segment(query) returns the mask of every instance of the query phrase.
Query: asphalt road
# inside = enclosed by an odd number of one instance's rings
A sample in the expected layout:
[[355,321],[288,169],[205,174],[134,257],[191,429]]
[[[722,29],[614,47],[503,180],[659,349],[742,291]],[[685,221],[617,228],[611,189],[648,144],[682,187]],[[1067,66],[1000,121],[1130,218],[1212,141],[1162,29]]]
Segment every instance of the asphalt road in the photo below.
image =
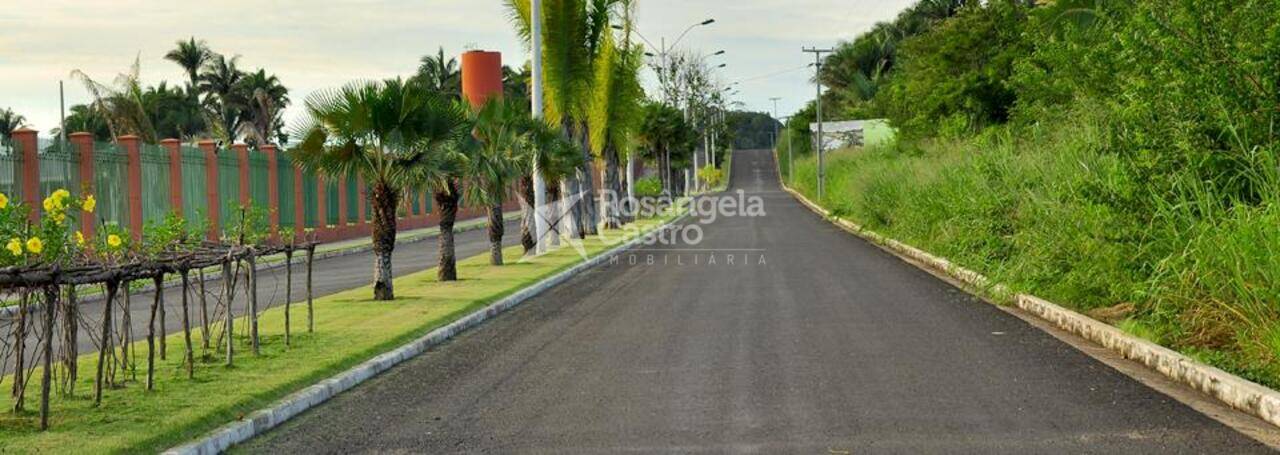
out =
[[739,152],[735,157],[732,187],[764,200],[766,217],[723,217],[703,226],[701,243],[659,246],[623,255],[618,263],[598,267],[443,345],[348,392],[238,449],[254,453],[852,453],[1266,453],[1267,447],[1118,372],[1006,312],[982,302],[821,220],[778,189],[772,160],[767,152]]
[[[318,297],[372,284],[374,257],[371,250],[347,255],[316,259],[313,268],[313,294]],[[393,276],[399,276],[422,271],[435,266],[438,260],[437,238],[432,236],[418,241],[399,241],[393,255]],[[94,340],[99,332],[105,298],[95,297],[80,304],[81,326],[77,344],[80,354],[97,351]],[[285,267],[264,267],[259,272],[259,309],[285,305]],[[129,319],[133,340],[145,340],[154,293],[150,291],[131,294],[129,302]],[[487,231],[483,228],[455,234],[455,248],[460,259],[487,251],[489,247]],[[181,289],[177,286],[166,288],[164,296],[165,310],[164,324],[168,334],[181,331]],[[293,303],[305,302],[305,266],[294,265]],[[213,279],[213,273],[206,282],[210,319],[223,284],[221,280]],[[192,327],[199,327],[198,304],[196,293],[196,277],[191,276],[193,293],[189,301]],[[519,243],[519,221],[509,221],[506,225],[505,246]],[[247,313],[247,301],[241,286],[236,293],[232,311],[238,316]],[[38,334],[32,331],[27,338],[28,357],[40,343]],[[122,326],[124,310],[116,307],[113,313],[115,331]],[[13,366],[13,358],[0,362],[0,375],[10,373]],[[305,330],[305,313],[296,313],[295,329]],[[181,345],[169,344],[168,355],[182,355]],[[60,349],[62,342],[61,327],[59,327],[54,350]],[[198,335],[193,341],[199,344]],[[138,354],[145,356],[145,349]]]

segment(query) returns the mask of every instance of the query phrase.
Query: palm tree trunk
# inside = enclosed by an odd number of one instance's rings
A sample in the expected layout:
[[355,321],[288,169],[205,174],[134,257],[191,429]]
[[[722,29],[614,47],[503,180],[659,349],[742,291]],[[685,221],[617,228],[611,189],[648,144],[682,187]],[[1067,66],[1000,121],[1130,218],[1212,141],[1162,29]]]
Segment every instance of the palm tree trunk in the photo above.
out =
[[619,157],[616,149],[612,147],[607,147],[604,152],[606,166],[603,172],[602,181],[602,186],[605,190],[604,199],[605,204],[603,216],[606,229],[618,229],[622,223],[619,211],[618,202],[622,192],[619,177]]
[[503,265],[503,251],[502,242],[505,231],[505,227],[503,223],[503,208],[500,203],[489,206],[488,213],[488,229],[490,244],[490,253],[491,265]]
[[564,199],[571,198],[578,194],[577,187],[578,179],[574,176],[568,176],[561,181],[561,189],[559,197],[557,199],[560,211],[556,212],[559,215],[561,230],[567,237],[574,238],[580,237],[581,229],[581,200],[573,202]]
[[584,238],[588,235],[597,235],[599,220],[596,204],[594,177],[592,170],[594,162],[594,158],[590,151],[588,135],[585,126],[582,131],[584,160],[580,167],[578,174],[580,181],[582,200],[580,204],[582,214],[581,223],[582,229],[580,237]]
[[521,241],[525,255],[533,252],[536,248],[536,243],[534,230],[536,221],[534,218],[535,214],[535,208],[534,206],[535,196],[532,176],[527,175],[522,177],[519,182],[521,192],[521,196],[524,201],[522,205],[521,232]]
[[392,256],[395,245],[396,229],[396,211],[400,194],[389,185],[384,182],[379,182],[373,186],[371,195],[373,212],[372,239],[375,256],[374,300],[386,301],[394,299],[392,264]]
[[460,194],[456,182],[450,180],[442,191],[436,191],[433,196],[437,206],[441,211],[438,242],[439,250],[439,264],[437,270],[438,281],[456,281],[457,277],[454,232],[454,226],[456,219]]
[[562,182],[548,182],[546,199],[551,207],[546,212],[551,219],[548,220],[549,230],[548,241],[551,246],[558,246],[562,233],[565,222],[562,211],[563,203],[561,199],[562,194],[561,187]]

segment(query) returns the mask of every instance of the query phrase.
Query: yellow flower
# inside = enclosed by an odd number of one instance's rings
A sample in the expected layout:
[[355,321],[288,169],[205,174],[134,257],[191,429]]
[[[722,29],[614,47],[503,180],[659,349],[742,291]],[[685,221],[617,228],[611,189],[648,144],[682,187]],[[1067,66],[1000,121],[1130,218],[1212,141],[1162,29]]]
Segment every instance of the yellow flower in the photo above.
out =
[[22,256],[23,252],[22,246],[22,242],[17,238],[13,238],[7,243],[6,249],[14,256]]
[[122,243],[122,239],[118,235],[114,234],[110,234],[107,238],[107,243],[110,247],[114,248],[118,248]]
[[76,245],[80,247],[84,247],[85,243],[85,238],[81,231],[74,231],[74,238]]
[[82,206],[82,210],[86,212],[92,213],[96,206],[96,200],[93,195],[88,195],[84,200]]
[[51,214],[52,219],[57,223],[61,223],[66,220],[66,216],[65,212],[60,211],[56,211]]
[[0,193],[0,209],[2,209],[7,208],[7,207],[9,203],[9,199],[6,194]]
[[26,249],[32,253],[39,254],[43,251],[43,243],[41,239],[37,237],[33,237],[27,240],[26,245]]
[[65,189],[59,189],[54,191],[52,195],[55,199],[60,201],[64,200],[70,196],[70,192]]
[[45,211],[48,212],[52,211],[54,206],[54,201],[52,197],[44,199],[42,204]]

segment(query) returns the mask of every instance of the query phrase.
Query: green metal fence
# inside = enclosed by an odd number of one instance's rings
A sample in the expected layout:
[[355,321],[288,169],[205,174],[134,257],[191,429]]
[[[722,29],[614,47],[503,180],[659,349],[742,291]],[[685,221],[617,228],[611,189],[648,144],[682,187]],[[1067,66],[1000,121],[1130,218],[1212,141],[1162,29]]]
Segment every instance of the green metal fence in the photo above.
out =
[[169,151],[162,146],[150,144],[143,144],[140,151],[142,217],[144,225],[163,222],[164,218],[173,211],[170,194]]
[[302,189],[304,209],[304,227],[309,228],[317,227],[318,223],[317,219],[318,213],[318,201],[317,180],[314,172],[308,171],[303,171]]
[[279,226],[282,231],[293,229],[296,223],[295,211],[296,207],[295,200],[295,195],[298,190],[295,180],[295,175],[293,164],[286,158],[282,156],[277,159],[278,191],[278,206]]
[[183,203],[183,215],[190,225],[194,226],[204,224],[208,218],[207,169],[205,163],[204,151],[194,147],[184,146],[181,149],[182,162],[181,167]]
[[98,143],[94,145],[95,173],[94,181],[97,204],[95,212],[99,220],[104,224],[112,224],[128,227],[128,214],[127,167],[128,159],[127,152],[120,145],[112,143]]
[[347,207],[347,221],[354,223],[358,223],[359,196],[358,179],[354,176],[348,176],[347,179],[346,193]]
[[217,152],[218,172],[218,193],[220,200],[220,227],[225,233],[228,226],[238,223],[240,213],[240,199],[239,162],[237,154],[233,149],[222,149]]
[[325,222],[327,226],[333,226],[338,224],[339,214],[339,187],[337,178],[325,178],[326,204],[326,218]]
[[78,197],[81,192],[79,176],[79,154],[74,151],[70,143],[59,140],[55,141],[44,148],[39,154],[40,196],[47,196],[59,189],[66,189]]
[[21,200],[21,190],[22,156],[20,148],[17,144],[12,142],[7,138],[0,137],[0,192],[8,196],[11,200],[16,202]]
[[250,199],[255,207],[265,209],[270,208],[275,206],[275,201],[270,200],[269,187],[269,171],[268,167],[269,163],[266,154],[256,150],[249,151],[249,177]]

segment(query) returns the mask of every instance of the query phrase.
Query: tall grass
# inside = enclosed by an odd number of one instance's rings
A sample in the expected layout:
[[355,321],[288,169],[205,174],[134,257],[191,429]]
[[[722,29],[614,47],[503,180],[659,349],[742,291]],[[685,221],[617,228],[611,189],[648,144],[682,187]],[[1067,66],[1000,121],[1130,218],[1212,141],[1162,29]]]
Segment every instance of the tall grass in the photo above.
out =
[[[1136,334],[1274,387],[1280,386],[1280,212],[1280,177],[1273,151],[1252,153],[1250,184],[1270,189],[1263,201],[1240,202],[1187,174],[1171,187],[1155,186],[1137,176],[1123,154],[1107,153],[1107,121],[1086,111],[1047,126],[999,127],[965,139],[934,139],[907,146],[893,144],[829,153],[827,193],[819,203],[874,230],[950,258],[1021,291],[1035,294],[1081,310]],[[808,156],[797,160],[793,185],[812,199],[816,192],[816,162]]]

